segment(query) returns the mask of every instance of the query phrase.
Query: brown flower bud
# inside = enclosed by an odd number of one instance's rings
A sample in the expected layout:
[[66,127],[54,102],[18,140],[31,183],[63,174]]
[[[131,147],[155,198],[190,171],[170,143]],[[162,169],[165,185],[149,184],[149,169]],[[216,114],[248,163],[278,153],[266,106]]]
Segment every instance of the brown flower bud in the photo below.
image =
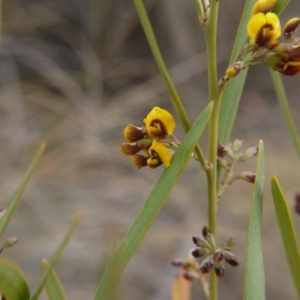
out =
[[218,278],[223,278],[225,274],[225,270],[223,265],[221,262],[220,264],[216,263],[214,267],[215,273],[216,274]]
[[214,265],[212,259],[212,257],[210,256],[208,257],[204,260],[202,262],[200,268],[201,273],[205,274],[209,272],[213,267]]
[[286,41],[292,41],[295,35],[295,32],[300,23],[300,18],[298,18],[296,17],[289,20],[285,25],[283,30],[283,34]]
[[210,248],[210,247],[209,243],[205,240],[198,237],[194,237],[192,238],[195,245],[199,247],[206,248]]
[[219,250],[218,250],[214,253],[213,258],[214,262],[221,262],[223,259],[223,253]]
[[208,228],[209,227],[204,226],[202,230],[202,233],[204,238],[209,244],[211,248],[211,249],[215,249],[215,240],[213,236]]
[[299,214],[300,214],[300,195],[298,192],[295,196],[295,204],[294,208],[296,213]]
[[139,168],[145,167],[149,165],[147,163],[148,157],[142,155],[136,154],[132,156],[132,160],[133,164]]
[[232,266],[237,267],[235,266],[239,266],[239,264],[235,255],[232,253],[228,251],[224,251],[223,253],[225,261]]
[[140,145],[136,142],[132,143],[122,143],[121,146],[121,152],[122,150],[123,154],[128,155],[133,155],[137,153],[142,150],[142,146]]
[[208,253],[208,250],[204,248],[198,248],[194,249],[191,253],[193,257],[198,258]]
[[230,157],[232,158],[233,156],[233,152],[231,148],[223,145],[219,143],[218,142],[217,151],[218,156],[223,157],[225,156]]
[[131,124],[128,124],[125,128],[123,133],[125,138],[128,142],[133,142],[142,139],[147,135],[147,131],[145,126],[139,127],[136,126]]

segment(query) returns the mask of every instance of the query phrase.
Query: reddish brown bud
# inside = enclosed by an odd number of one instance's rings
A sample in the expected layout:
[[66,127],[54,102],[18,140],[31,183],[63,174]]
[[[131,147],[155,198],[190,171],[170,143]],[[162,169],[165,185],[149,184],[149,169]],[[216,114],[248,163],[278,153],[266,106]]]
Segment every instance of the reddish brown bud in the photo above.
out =
[[210,247],[209,243],[205,240],[198,237],[193,237],[193,241],[196,246],[204,248],[210,248]]
[[294,208],[296,213],[299,214],[300,214],[300,195],[298,192],[295,196],[295,204]]
[[134,142],[136,143],[122,143],[121,146],[121,152],[122,150],[123,154],[128,155],[133,155],[137,153],[142,150],[142,146],[138,145],[138,143]]
[[219,250],[215,252],[213,256],[213,260],[216,262],[221,262],[223,259],[223,253]]
[[213,267],[213,263],[209,261],[207,261],[207,262],[202,265],[201,264],[200,270],[202,274],[205,274],[209,272]]
[[287,41],[292,41],[295,34],[295,32],[300,23],[300,18],[298,18],[296,17],[289,20],[285,25],[283,31],[284,36]]
[[218,142],[217,151],[218,156],[222,157],[226,156],[231,157],[233,157],[233,152],[231,148],[223,145],[219,143]]
[[147,131],[145,126],[139,127],[136,126],[131,124],[128,124],[125,128],[123,133],[125,138],[128,142],[133,142],[142,139],[147,135]]
[[206,226],[204,226],[202,230],[202,234],[205,239],[210,235],[211,235],[211,233],[208,227]]
[[149,165],[147,163],[148,157],[142,155],[136,154],[132,156],[132,160],[133,164],[139,168],[145,167]]
[[198,258],[206,254],[207,254],[208,250],[207,252],[207,249],[201,248],[197,248],[195,249],[191,252],[191,253],[193,257]]
[[232,253],[228,251],[225,251],[223,252],[225,261],[232,266],[237,267],[235,266],[239,266],[239,264],[235,255]]
[[215,265],[214,270],[215,270],[215,274],[216,274],[218,278],[223,278],[225,274],[225,270],[223,266],[222,265],[222,264],[218,265]]
[[187,280],[193,280],[195,276],[194,277],[193,273],[189,272],[187,272],[183,274],[183,277]]

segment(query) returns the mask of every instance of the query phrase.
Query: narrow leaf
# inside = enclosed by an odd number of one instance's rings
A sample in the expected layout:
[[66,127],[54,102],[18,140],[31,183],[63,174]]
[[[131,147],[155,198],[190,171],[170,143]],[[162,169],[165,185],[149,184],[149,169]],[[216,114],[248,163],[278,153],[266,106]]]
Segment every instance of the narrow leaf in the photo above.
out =
[[[66,300],[67,298],[60,281],[54,269],[52,269],[46,282],[45,288],[48,296],[49,300]],[[43,276],[46,272],[49,266],[49,262],[48,260],[44,258],[41,263],[41,270]]]
[[264,150],[263,143],[261,140],[259,143],[258,160],[257,165],[255,185],[253,199],[248,232],[246,256],[244,276],[244,300],[260,300],[265,299],[265,288],[264,269],[262,251],[262,213],[263,192],[264,178]]
[[274,174],[271,178],[271,186],[272,192],[278,223],[280,229],[283,242],[285,249],[286,255],[289,265],[290,269],[297,291],[299,300],[300,298],[300,259],[299,244],[298,244],[294,226],[289,208],[286,200],[277,178]]
[[76,216],[67,233],[63,240],[59,246],[50,262],[49,266],[48,267],[43,274],[42,279],[33,295],[32,294],[31,300],[36,300],[38,299],[43,288],[50,275],[52,270],[59,260],[63,253],[73,234],[82,218],[82,212],[78,212]]
[[[220,143],[225,144],[228,142],[232,129],[240,99],[242,93],[248,70],[246,69],[240,73],[237,77],[231,79],[228,86],[224,92],[222,99],[220,114],[219,125],[219,135],[218,139]],[[231,65],[236,59],[240,51],[247,40],[247,36],[246,27],[251,15],[251,11],[253,4],[258,0],[247,0],[245,4],[233,49],[231,56],[229,65]],[[280,0],[282,1],[277,1],[277,3],[273,10],[275,13],[280,14],[290,1],[291,0]]]
[[9,260],[4,258],[0,255],[0,294],[8,299],[13,300],[28,300],[30,297],[30,292],[24,276],[20,268],[14,263]]
[[96,293],[95,300],[107,300],[109,294],[113,289],[122,272],[159,213],[167,199],[190,157],[192,151],[206,126],[210,116],[212,105],[210,104],[200,115],[194,125],[188,133],[173,158],[170,167],[165,169],[141,210],[128,231],[115,255],[113,256],[104,273],[101,280]]
[[15,194],[8,208],[5,213],[0,222],[0,238],[1,238],[10,220],[20,201],[26,186],[34,172],[37,165],[45,149],[45,143],[41,144],[38,150],[30,164],[20,185]]

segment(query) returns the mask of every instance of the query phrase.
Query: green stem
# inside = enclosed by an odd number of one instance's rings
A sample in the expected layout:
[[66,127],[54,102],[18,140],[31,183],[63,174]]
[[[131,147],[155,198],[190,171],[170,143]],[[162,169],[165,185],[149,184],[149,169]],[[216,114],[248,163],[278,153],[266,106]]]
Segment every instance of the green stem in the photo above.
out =
[[[208,144],[209,161],[213,166],[207,171],[208,189],[208,209],[209,227],[217,242],[217,168],[217,153],[218,131],[218,125],[220,108],[219,93],[217,75],[217,59],[216,52],[218,11],[218,0],[212,0],[210,3],[210,11],[208,24],[205,30],[207,49],[208,72],[209,92],[209,101],[214,101],[214,105],[213,110],[209,124],[209,146]],[[218,283],[217,278],[214,272],[210,272],[210,300],[218,300]]]

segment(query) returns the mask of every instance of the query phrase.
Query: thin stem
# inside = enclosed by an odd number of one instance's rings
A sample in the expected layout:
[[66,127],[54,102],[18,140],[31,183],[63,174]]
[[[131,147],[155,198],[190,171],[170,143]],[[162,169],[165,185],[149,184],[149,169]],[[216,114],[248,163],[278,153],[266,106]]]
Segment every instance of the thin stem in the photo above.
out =
[[[209,161],[212,165],[212,168],[207,171],[208,189],[208,209],[209,227],[217,242],[217,177],[218,179],[217,170],[217,153],[218,131],[218,126],[220,107],[217,71],[217,59],[216,52],[217,48],[216,44],[217,36],[218,6],[218,0],[212,0],[210,3],[210,9],[208,25],[205,29],[206,42],[207,46],[208,75],[209,89],[209,101],[214,101],[214,106],[209,124],[209,146],[208,144]],[[218,283],[217,278],[214,272],[210,272],[210,300],[218,300]]]
[[299,159],[300,159],[300,141],[299,136],[289,105],[286,95],[284,87],[280,76],[279,73],[272,70],[270,70],[273,83],[278,100],[280,106],[286,122],[288,128],[292,137],[295,149]]
[[[207,172],[208,188],[208,211],[209,227],[215,238],[217,241],[217,151],[218,129],[218,122],[220,107],[219,94],[217,82],[217,67],[216,46],[217,30],[218,8],[218,1],[211,1],[211,5],[208,25],[205,30],[207,47],[208,72],[209,90],[209,100],[215,102],[209,125],[209,146],[208,144],[209,161],[212,165],[212,168]],[[218,283],[217,278],[214,272],[210,272],[210,300],[218,300]]]

